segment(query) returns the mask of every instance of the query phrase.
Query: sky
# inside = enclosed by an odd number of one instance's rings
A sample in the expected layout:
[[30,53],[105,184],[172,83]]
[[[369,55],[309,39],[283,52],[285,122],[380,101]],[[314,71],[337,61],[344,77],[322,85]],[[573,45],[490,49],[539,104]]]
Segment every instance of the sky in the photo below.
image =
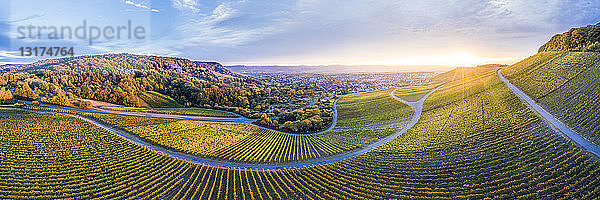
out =
[[[393,1],[389,0],[225,0],[216,1],[196,0],[67,0],[44,1],[40,0],[1,0],[0,5],[0,63],[24,63],[55,57],[49,56],[21,56],[20,47],[72,47],[75,55],[114,53],[121,52],[181,57],[196,60],[215,61],[230,65],[409,65],[473,66],[478,64],[495,63],[510,64],[536,53],[538,48],[555,34],[565,32],[570,28],[600,23],[600,0],[490,0],[460,0],[440,1],[418,0]],[[61,38],[54,37],[61,32],[49,29],[66,27],[72,30],[83,27],[84,21],[86,26],[79,31],[86,30],[87,36],[67,38],[69,31],[64,30]],[[142,29],[137,36],[133,38],[129,35],[136,28]],[[116,38],[116,30],[123,27],[120,38]],[[96,39],[91,33],[101,34]]]

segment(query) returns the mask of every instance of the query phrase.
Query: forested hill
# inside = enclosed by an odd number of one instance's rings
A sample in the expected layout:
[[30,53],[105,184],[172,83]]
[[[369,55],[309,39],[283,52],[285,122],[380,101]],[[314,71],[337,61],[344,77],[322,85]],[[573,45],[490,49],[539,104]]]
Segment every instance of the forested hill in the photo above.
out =
[[553,36],[547,43],[543,45],[539,48],[538,52],[553,51],[579,51],[600,52],[600,23],[594,25],[590,25],[583,27],[577,28],[573,28],[568,31],[564,33]]
[[247,76],[231,71],[220,64],[216,62],[209,62],[193,61],[183,58],[169,57],[138,55],[123,53],[121,54],[89,55],[56,59],[44,60],[14,68],[13,71],[25,71],[29,72],[47,69],[51,71],[72,70],[76,71],[94,69],[100,69],[111,71],[117,70],[120,71],[130,71],[136,73],[141,73],[154,70],[159,71],[168,71],[180,73],[187,76],[196,77],[202,81],[223,81],[229,78],[248,78]]
[[[254,78],[231,71],[216,62],[201,62],[180,58],[126,54],[103,54],[45,60],[29,64],[12,67],[8,70],[0,71],[0,86],[8,88],[17,97],[68,106],[77,106],[80,99],[88,99],[128,106],[144,106],[143,101],[140,97],[151,91],[157,92],[171,97],[181,105],[229,109],[244,114],[250,114],[260,112],[272,103],[280,103],[295,98],[288,91],[302,89],[264,83]],[[272,100],[267,101],[269,97],[278,97],[276,102]]]
[[[219,93],[230,93],[233,85],[262,84],[249,77],[228,70],[218,63],[212,62],[201,62],[180,58],[125,54],[106,54],[104,55],[91,55],[45,60],[12,68],[3,77],[8,83],[9,88],[14,88],[14,95],[36,100],[63,105],[69,105],[80,98],[89,99],[130,106],[138,106],[142,105],[137,95],[143,92],[150,91],[156,91],[173,97],[184,104],[189,102],[199,104],[221,104]],[[197,95],[202,88],[211,88],[212,94]],[[196,98],[203,95],[207,98]]]

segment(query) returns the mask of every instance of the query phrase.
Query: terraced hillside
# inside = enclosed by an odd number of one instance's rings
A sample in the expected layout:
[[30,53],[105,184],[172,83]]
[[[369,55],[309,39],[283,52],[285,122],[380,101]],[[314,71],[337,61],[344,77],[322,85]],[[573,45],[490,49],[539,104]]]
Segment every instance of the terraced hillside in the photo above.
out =
[[586,52],[543,52],[535,55],[503,70],[502,73],[506,77],[515,85],[545,107],[549,111],[595,144],[600,144],[600,53]]
[[0,151],[5,159],[0,160],[0,198],[83,198],[94,197],[103,199],[110,198],[219,199],[443,199],[461,198],[484,199],[594,199],[600,196],[600,163],[553,131],[525,106],[497,77],[493,71],[467,79],[449,83],[427,99],[426,108],[420,121],[410,130],[391,142],[369,153],[337,163],[308,168],[266,171],[215,168],[191,164],[148,151],[78,119],[58,115],[29,113],[1,110]]
[[[154,118],[87,113],[83,114],[121,128],[135,135],[162,146],[197,156],[210,159],[246,163],[265,163],[270,164],[295,162],[332,156],[357,149],[370,144],[406,126],[412,113],[409,106],[391,97],[390,90],[384,90],[377,92],[355,94],[345,100],[343,106],[348,103],[361,104],[361,109],[369,110],[375,107],[366,108],[362,105],[376,106],[380,111],[371,111],[370,115],[362,116],[359,120],[370,120],[372,127],[341,128],[337,126],[334,130],[322,134],[308,135],[289,134],[265,129],[248,124],[197,122],[169,120]],[[394,124],[375,123],[379,120],[381,112],[392,113],[386,117]],[[347,120],[346,116],[339,115],[339,119],[343,121]],[[385,105],[378,105],[379,102],[385,102]]]

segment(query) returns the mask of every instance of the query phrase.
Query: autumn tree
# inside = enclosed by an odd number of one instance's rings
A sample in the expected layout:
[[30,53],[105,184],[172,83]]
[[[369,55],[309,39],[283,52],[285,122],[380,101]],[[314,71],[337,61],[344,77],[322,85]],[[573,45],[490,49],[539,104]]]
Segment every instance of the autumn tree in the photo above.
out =
[[80,108],[84,109],[88,109],[92,107],[92,103],[88,101],[81,101],[79,105]]
[[11,91],[6,89],[7,88],[3,87],[0,90],[0,101],[3,103],[7,102],[9,100],[13,99],[13,96]]

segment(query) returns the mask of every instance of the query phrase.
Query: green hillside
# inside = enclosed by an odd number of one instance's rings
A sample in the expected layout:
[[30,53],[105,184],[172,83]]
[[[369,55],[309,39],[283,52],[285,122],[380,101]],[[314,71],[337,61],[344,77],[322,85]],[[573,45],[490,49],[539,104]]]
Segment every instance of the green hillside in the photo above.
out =
[[511,82],[544,106],[544,107],[594,143],[600,144],[600,53],[590,52],[542,52],[528,58],[503,70],[504,76],[508,78]]
[[[516,92],[500,79],[499,72],[558,118],[594,143],[600,145],[600,52],[584,52],[579,44],[574,47],[564,44],[561,35],[544,46],[541,52],[510,66],[492,65],[455,69],[439,75],[428,85],[370,91],[342,96],[337,102],[338,122],[332,131],[315,134],[292,134],[275,131],[246,123],[215,121],[196,121],[151,117],[147,115],[133,116],[101,112],[31,105],[0,106],[0,199],[284,199],[335,200],[408,199],[430,200],[469,199],[560,199],[600,200],[600,161],[593,149],[556,128],[519,98]],[[115,54],[48,60],[11,69],[0,73],[1,92],[14,91],[15,96],[54,103],[68,103],[70,99],[85,98],[127,104],[136,103],[154,107],[170,107],[202,105],[264,112],[260,120],[269,120],[276,115],[271,108],[313,95],[314,89],[307,86],[265,83],[222,69],[218,63],[201,63],[175,58]],[[161,113],[209,115],[228,115],[200,109],[142,108],[120,107],[114,109]],[[307,108],[292,111],[314,119],[332,115],[333,110]],[[421,104],[411,103],[405,104],[394,97],[415,101],[437,87]],[[279,119],[289,115],[277,109]],[[301,122],[313,123],[305,119],[292,119]],[[316,105],[333,103],[320,100]],[[571,51],[550,51],[555,48]]]

